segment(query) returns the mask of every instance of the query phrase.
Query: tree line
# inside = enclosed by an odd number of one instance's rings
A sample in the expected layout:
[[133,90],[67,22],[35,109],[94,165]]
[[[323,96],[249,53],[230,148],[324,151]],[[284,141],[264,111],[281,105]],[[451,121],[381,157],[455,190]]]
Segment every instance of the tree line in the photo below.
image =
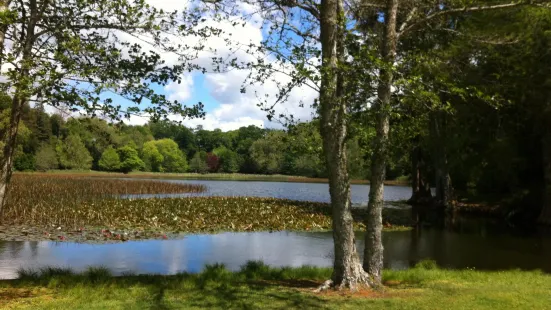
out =
[[[99,118],[83,117],[73,117],[65,118],[58,114],[45,113],[43,106],[31,107],[27,106],[23,108],[13,168],[18,171],[43,171],[59,169],[72,170],[92,170],[127,173],[133,171],[165,172],[275,174],[326,178],[327,174],[322,153],[322,144],[317,121],[296,124],[284,130],[264,129],[252,125],[227,132],[218,129],[206,130],[200,127],[192,129],[171,121],[150,122],[142,127],[110,122]],[[348,142],[349,169],[352,177],[358,179],[365,179],[369,177],[368,161],[365,157],[359,140],[355,139]],[[9,111],[10,96],[3,95],[0,107],[5,112]],[[392,169],[391,175],[399,176],[404,173],[407,164]],[[1,123],[7,122],[5,115]],[[0,132],[5,129],[0,126]]]

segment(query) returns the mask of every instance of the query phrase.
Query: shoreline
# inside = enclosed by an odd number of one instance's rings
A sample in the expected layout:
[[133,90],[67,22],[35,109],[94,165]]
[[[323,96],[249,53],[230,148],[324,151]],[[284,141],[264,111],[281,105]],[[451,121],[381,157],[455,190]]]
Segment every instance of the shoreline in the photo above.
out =
[[[213,173],[211,174],[185,173],[165,173],[143,172],[132,172],[127,174],[119,173],[96,171],[53,170],[45,172],[14,172],[14,175],[60,176],[91,177],[135,179],[156,179],[179,180],[200,180],[217,181],[264,182],[277,182],[300,183],[328,183],[328,179],[324,178],[314,178],[299,176],[276,175],[236,174]],[[388,180],[384,182],[386,186],[410,186],[409,182],[393,180]],[[369,185],[369,180],[350,180],[350,183],[356,185]]]

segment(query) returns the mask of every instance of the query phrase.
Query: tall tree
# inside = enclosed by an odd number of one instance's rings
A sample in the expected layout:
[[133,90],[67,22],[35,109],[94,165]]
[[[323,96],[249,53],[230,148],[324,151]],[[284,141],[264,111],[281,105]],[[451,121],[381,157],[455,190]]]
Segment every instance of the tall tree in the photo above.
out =
[[321,132],[323,140],[323,147],[328,170],[332,212],[332,224],[334,244],[334,262],[332,279],[334,286],[355,288],[359,286],[369,284],[369,277],[364,271],[356,249],[355,236],[353,229],[353,220],[351,210],[350,185],[347,169],[347,161],[346,146],[348,123],[346,95],[344,91],[344,76],[341,68],[345,63],[345,48],[344,43],[346,31],[344,4],[343,0],[326,0],[321,2],[320,23],[320,34],[322,50],[322,60],[320,96]]
[[363,267],[373,278],[377,284],[381,284],[383,263],[382,224],[382,211],[384,200],[384,183],[386,175],[386,171],[388,147],[388,142],[391,101],[393,81],[393,68],[396,57],[397,42],[398,38],[397,33],[397,20],[399,0],[388,0],[384,16],[384,33],[381,42],[381,59],[383,62],[383,67],[379,72],[379,81],[377,93],[377,99],[373,107],[376,115],[376,134],[373,152],[369,198],[368,207],[368,216],[366,222],[366,230]]

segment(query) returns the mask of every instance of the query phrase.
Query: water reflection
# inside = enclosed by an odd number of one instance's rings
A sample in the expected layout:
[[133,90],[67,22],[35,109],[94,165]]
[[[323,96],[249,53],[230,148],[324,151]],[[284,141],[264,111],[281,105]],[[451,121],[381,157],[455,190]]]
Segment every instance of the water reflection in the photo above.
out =
[[[333,247],[331,233],[321,233],[261,232],[259,233],[225,233],[213,235],[191,235],[181,240],[159,240],[99,245],[45,242],[0,242],[0,278],[14,278],[18,268],[36,268],[42,266],[54,266],[69,267],[77,271],[82,270],[91,265],[109,267],[116,275],[126,272],[172,274],[183,271],[198,272],[207,264],[224,263],[229,269],[236,270],[248,260],[261,260],[273,266],[299,266],[304,265],[331,266]],[[549,234],[528,234],[504,233],[489,225],[480,225],[469,220],[461,220],[456,229],[446,230],[431,228],[419,228],[411,231],[383,233],[383,239],[385,250],[385,264],[387,268],[401,269],[408,268],[423,259],[434,259],[442,266],[450,268],[460,268],[473,267],[477,269],[494,270],[517,268],[530,270],[541,269],[551,273],[551,238]],[[363,234],[358,234],[358,251],[363,254]]]

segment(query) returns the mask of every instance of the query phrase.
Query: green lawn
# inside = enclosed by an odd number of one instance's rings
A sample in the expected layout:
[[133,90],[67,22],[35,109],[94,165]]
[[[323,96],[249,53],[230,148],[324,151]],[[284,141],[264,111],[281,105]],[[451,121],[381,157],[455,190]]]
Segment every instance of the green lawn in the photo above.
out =
[[551,309],[551,276],[536,272],[515,271],[485,272],[470,270],[455,271],[417,267],[406,271],[385,271],[385,288],[374,291],[363,291],[355,294],[330,291],[318,294],[311,292],[315,287],[330,275],[330,270],[310,267],[277,269],[267,267],[260,263],[249,263],[239,272],[229,272],[222,266],[209,266],[199,275],[183,274],[171,276],[158,276],[152,275],[113,277],[105,270],[96,268],[77,275],[65,270],[47,269],[40,273],[24,272],[20,280],[0,282],[0,307],[11,309]]

